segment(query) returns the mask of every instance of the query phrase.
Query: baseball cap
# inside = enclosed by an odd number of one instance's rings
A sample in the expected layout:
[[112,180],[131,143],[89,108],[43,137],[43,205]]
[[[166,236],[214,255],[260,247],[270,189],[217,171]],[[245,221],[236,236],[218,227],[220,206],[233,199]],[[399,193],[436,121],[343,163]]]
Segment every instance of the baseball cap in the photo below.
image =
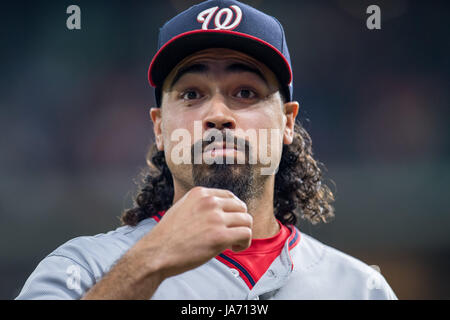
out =
[[195,5],[180,13],[168,21],[160,28],[157,51],[150,64],[148,72],[148,79],[151,86],[155,88],[155,97],[157,106],[160,107],[161,101],[161,89],[165,79],[176,65],[186,57],[198,51],[210,48],[226,48],[236,50],[245,53],[263,63],[277,76],[282,93],[287,101],[292,101],[293,89],[293,78],[290,57],[283,28],[281,24],[277,19],[241,2],[233,0],[209,0]]

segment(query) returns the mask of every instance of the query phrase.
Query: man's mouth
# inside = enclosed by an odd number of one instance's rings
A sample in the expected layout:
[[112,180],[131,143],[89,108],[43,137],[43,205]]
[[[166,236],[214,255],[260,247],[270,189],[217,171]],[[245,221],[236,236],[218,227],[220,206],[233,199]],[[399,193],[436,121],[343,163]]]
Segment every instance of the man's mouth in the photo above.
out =
[[239,150],[238,150],[237,146],[233,143],[226,144],[228,143],[224,142],[221,142],[223,143],[212,143],[210,144],[205,148],[203,153],[209,155],[213,157],[218,156],[232,156],[236,155]]

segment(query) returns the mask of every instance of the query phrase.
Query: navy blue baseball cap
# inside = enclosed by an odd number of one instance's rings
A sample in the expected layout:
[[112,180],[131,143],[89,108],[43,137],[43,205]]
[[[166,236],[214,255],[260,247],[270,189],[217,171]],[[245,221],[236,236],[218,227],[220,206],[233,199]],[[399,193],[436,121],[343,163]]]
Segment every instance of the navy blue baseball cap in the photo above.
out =
[[155,96],[157,107],[161,106],[161,89],[165,79],[176,65],[186,57],[198,51],[210,48],[228,48],[245,53],[263,63],[277,76],[282,92],[287,102],[293,100],[293,78],[290,57],[283,28],[281,24],[277,19],[258,10],[246,4],[232,0],[209,0],[193,6],[177,15],[163,25],[160,29],[157,52],[152,59],[148,72],[148,80],[155,89]]

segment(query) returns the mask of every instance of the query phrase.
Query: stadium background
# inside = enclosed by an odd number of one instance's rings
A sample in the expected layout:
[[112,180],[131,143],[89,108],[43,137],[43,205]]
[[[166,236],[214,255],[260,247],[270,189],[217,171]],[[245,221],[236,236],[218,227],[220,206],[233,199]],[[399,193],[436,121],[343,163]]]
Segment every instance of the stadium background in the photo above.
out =
[[[284,25],[293,63],[295,98],[301,102],[300,117],[312,137],[315,156],[329,168],[325,176],[336,183],[336,218],[331,224],[315,226],[302,222],[302,231],[371,265],[377,265],[400,299],[450,299],[450,195],[448,185],[450,179],[449,78],[448,3],[441,1],[280,1],[254,0],[249,3],[277,17]],[[0,299],[10,299],[15,297],[40,260],[62,243],[77,236],[101,233],[118,227],[121,211],[131,205],[131,197],[135,190],[134,180],[145,163],[145,153],[153,138],[148,111],[153,102],[153,93],[146,80],[147,67],[156,48],[158,28],[169,18],[197,1],[166,1],[19,1],[3,3],[1,13],[0,138]],[[382,15],[382,30],[371,31],[366,28],[366,9],[369,4],[379,4]],[[81,7],[82,30],[70,32],[66,27],[66,9],[72,3]]]

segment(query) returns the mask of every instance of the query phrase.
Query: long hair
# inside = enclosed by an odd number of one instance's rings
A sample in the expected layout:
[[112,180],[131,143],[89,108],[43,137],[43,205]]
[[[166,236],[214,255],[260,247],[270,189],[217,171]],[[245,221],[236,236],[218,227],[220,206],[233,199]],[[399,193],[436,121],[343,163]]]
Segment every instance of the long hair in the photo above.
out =
[[[280,223],[298,225],[300,218],[307,220],[314,224],[321,222],[329,222],[334,216],[334,209],[331,204],[334,200],[334,196],[330,189],[322,180],[322,170],[323,164],[313,159],[312,144],[310,136],[300,123],[296,123],[294,127],[294,138],[292,144],[283,146],[282,155],[278,170],[275,177],[274,198],[274,214]],[[121,224],[135,226],[139,221],[153,216],[161,211],[168,210],[172,204],[174,192],[172,175],[167,165],[163,151],[158,151],[156,145],[152,144],[146,157],[148,167],[142,170],[137,194],[134,196],[134,207],[123,211],[121,218]]]

